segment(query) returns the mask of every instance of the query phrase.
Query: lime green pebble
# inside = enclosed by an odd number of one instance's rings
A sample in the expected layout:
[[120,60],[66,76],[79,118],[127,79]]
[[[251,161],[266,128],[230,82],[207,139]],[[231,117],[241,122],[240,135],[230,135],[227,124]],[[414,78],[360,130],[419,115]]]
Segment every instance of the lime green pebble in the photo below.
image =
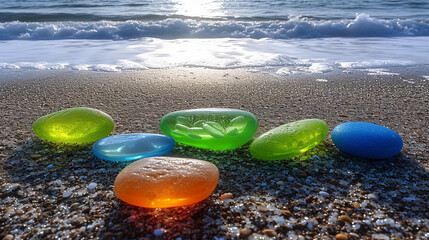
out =
[[108,115],[100,110],[90,108],[81,107],[77,108],[67,109],[49,114],[39,118],[33,124],[33,131],[39,138],[54,142],[69,143],[73,143],[77,144],[94,142],[109,135],[114,130],[114,123],[112,118]]
[[263,160],[280,160],[295,157],[312,148],[322,141],[326,136],[328,132],[328,125],[323,120],[317,119],[306,119],[282,125],[263,134],[254,140],[250,146],[250,151],[253,157]]

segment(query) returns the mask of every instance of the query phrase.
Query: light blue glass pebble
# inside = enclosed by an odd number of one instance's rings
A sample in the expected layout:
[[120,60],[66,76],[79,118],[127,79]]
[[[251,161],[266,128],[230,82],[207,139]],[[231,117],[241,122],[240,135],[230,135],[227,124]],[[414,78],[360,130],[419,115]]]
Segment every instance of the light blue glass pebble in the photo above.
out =
[[127,161],[136,160],[147,157],[165,155],[173,149],[176,141],[171,137],[158,134],[137,133],[135,134],[124,134],[111,136],[103,138],[95,142],[93,146],[93,153],[98,157],[105,160],[116,161]]

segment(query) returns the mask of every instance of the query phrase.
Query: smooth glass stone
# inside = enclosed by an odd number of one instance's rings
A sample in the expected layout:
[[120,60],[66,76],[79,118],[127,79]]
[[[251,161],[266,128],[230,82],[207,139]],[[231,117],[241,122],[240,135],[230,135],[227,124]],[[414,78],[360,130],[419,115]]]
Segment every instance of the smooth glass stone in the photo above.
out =
[[253,157],[263,160],[279,160],[296,157],[320,143],[326,136],[328,132],[328,125],[323,120],[317,119],[306,119],[279,126],[263,134],[254,140],[250,146],[250,151]]
[[75,143],[77,144],[94,142],[109,135],[114,130],[114,123],[112,118],[108,115],[100,110],[90,108],[81,107],[75,108],[67,109],[49,114],[39,118],[33,124],[33,131],[39,138],[53,142],[70,143]]
[[137,206],[149,208],[166,208],[187,205],[199,202],[209,197],[216,187],[219,177],[219,172],[217,167],[213,164],[207,161],[184,158],[162,157],[152,157],[139,160],[132,163],[123,169],[117,176],[114,183],[114,190],[117,197],[126,203]]
[[161,131],[165,134],[172,137],[178,142],[192,146],[201,148],[218,150],[233,149],[243,145],[252,139],[258,127],[258,123],[256,117],[252,114],[245,111],[233,109],[210,108],[204,109],[196,109],[179,111],[167,114],[161,120],[160,125]]
[[333,142],[340,150],[359,157],[374,159],[382,159],[391,157],[399,153],[403,146],[402,138],[394,131],[386,127],[375,124],[363,122],[347,122],[339,125],[333,129],[331,136]]
[[93,154],[102,159],[114,161],[129,161],[154,156],[159,156],[169,153],[174,147],[175,143],[174,139],[168,136],[156,134],[137,133],[135,134],[124,134],[111,136],[98,140],[93,146]]

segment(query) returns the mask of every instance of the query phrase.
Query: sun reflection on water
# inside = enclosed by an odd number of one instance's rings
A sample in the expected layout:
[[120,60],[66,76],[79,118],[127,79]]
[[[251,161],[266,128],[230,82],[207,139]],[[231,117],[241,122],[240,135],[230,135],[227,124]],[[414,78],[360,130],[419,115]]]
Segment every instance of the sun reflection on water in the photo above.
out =
[[222,0],[173,0],[175,6],[176,14],[194,17],[207,17],[222,16],[226,13],[222,10],[223,2]]

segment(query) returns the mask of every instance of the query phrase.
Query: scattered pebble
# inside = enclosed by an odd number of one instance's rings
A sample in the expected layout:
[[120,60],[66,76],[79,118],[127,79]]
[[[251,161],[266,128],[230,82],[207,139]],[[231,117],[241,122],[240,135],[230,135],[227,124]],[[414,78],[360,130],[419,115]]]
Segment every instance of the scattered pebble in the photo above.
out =
[[370,194],[368,194],[368,199],[372,200],[373,201],[378,201],[379,199],[377,195],[372,193]]
[[270,237],[274,237],[276,235],[276,231],[272,229],[264,229],[263,231],[262,229],[262,234],[266,235]]
[[34,159],[38,159],[44,156],[40,154],[36,154],[38,155],[31,155],[30,158]]
[[373,240],[388,240],[390,239],[387,235],[383,234],[372,234],[371,236]]
[[320,195],[324,197],[329,197],[330,196],[329,193],[328,193],[324,191],[320,191],[319,194]]
[[93,182],[92,182],[88,185],[88,189],[91,190],[95,189],[97,187],[97,183]]
[[349,233],[350,236],[355,238],[359,239],[362,237],[360,235],[352,232],[353,233]]
[[298,168],[295,172],[295,175],[298,177],[304,178],[307,177],[307,173],[299,169]]
[[14,236],[10,234],[6,235],[3,239],[4,240],[13,240],[14,238]]
[[252,231],[248,228],[243,228],[241,229],[240,230],[240,236],[247,237],[251,235]]
[[353,221],[349,216],[345,215],[341,215],[339,218],[339,220],[343,222],[347,222],[351,224]]
[[259,207],[259,211],[262,212],[268,212],[269,210],[266,206],[262,205],[260,206]]
[[342,234],[337,234],[335,237],[336,240],[348,240],[348,237],[346,235]]
[[281,211],[282,215],[289,216],[293,215],[292,214],[290,210],[283,210]]
[[76,210],[79,208],[80,204],[81,203],[73,203],[70,207],[70,209],[71,211]]
[[234,197],[232,193],[226,193],[222,194],[219,198],[220,200],[229,199],[233,198]]
[[67,198],[71,196],[72,194],[72,192],[64,192],[62,196],[63,198]]

